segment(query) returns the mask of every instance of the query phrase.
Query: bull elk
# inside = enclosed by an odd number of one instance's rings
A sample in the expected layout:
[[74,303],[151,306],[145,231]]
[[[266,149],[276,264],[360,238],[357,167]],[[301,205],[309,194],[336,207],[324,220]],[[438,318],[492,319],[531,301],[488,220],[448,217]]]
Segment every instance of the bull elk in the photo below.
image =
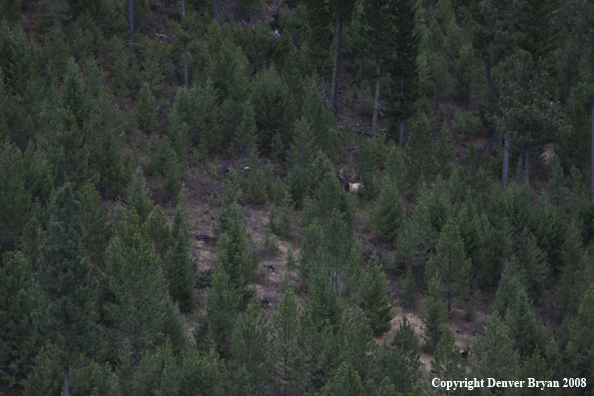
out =
[[[346,191],[349,192],[354,193],[362,189],[364,184],[360,183],[353,183],[351,182],[343,176],[343,172],[344,168],[343,167],[339,173],[339,176],[341,183]],[[355,175],[354,169],[352,179],[354,179]]]

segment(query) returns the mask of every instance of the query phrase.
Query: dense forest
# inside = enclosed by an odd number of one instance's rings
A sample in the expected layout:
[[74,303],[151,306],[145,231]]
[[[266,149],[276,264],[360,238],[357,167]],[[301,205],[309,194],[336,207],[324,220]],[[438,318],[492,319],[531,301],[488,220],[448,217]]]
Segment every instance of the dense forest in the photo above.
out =
[[[594,1],[587,0],[0,0],[0,395],[449,395],[591,395],[594,390],[594,241],[594,130]],[[537,388],[471,387],[446,388],[446,381],[468,379],[559,381],[559,387]]]

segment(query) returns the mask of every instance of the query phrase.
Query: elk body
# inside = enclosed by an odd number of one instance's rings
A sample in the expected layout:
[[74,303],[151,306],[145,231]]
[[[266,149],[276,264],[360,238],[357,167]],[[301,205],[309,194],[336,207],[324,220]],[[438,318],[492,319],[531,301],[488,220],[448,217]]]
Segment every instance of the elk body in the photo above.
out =
[[[339,177],[340,181],[345,191],[354,193],[362,189],[364,184],[360,183],[354,183],[347,179],[343,176],[343,169],[340,170]],[[352,178],[353,180],[355,176],[354,169]]]

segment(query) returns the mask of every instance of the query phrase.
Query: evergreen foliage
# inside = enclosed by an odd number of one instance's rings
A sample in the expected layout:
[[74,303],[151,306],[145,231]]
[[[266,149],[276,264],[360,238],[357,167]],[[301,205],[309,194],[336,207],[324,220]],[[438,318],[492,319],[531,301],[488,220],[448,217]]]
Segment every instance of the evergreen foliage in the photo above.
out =
[[434,276],[429,280],[428,291],[428,297],[425,303],[425,312],[420,317],[424,325],[424,331],[422,337],[424,341],[424,348],[429,352],[435,351],[441,339],[444,330],[443,323],[446,313],[445,311],[446,307],[442,301],[444,289],[443,285],[438,276]]
[[80,354],[91,351],[97,339],[98,330],[92,310],[96,295],[94,280],[91,276],[92,266],[83,244],[82,237],[84,233],[81,217],[80,204],[75,198],[71,184],[67,184],[55,191],[49,210],[48,231],[40,262],[40,270],[37,275],[39,284],[44,296],[44,304],[39,317],[41,331],[49,340],[48,349],[64,372],[63,394],[68,395],[69,389],[69,370]]
[[390,330],[391,326],[391,321],[394,316],[388,298],[388,285],[384,275],[381,271],[381,267],[379,264],[376,256],[369,262],[367,270],[361,283],[362,304],[362,308],[375,338]]
[[168,260],[167,271],[170,294],[174,302],[177,302],[182,312],[192,312],[195,305],[194,288],[195,282],[191,259],[189,253],[190,248],[189,243],[190,232],[188,219],[187,202],[187,194],[183,188],[179,194],[171,232],[173,243],[168,255]]
[[451,313],[452,299],[457,296],[467,297],[470,289],[471,273],[471,263],[465,256],[464,243],[460,237],[459,228],[454,219],[450,218],[441,231],[439,241],[436,247],[436,253],[430,258],[428,269],[428,273],[434,276],[438,276],[441,280],[444,286],[444,291],[448,304],[448,313]]
[[139,128],[143,132],[149,134],[154,132],[157,126],[157,109],[148,83],[144,83],[140,90],[136,116]]
[[381,240],[389,243],[395,247],[398,235],[403,215],[403,209],[404,203],[395,184],[385,177],[382,184],[382,190],[376,204],[374,215],[374,222],[377,233]]
[[38,350],[41,337],[34,321],[33,314],[41,305],[42,299],[41,291],[33,278],[29,263],[20,251],[15,254],[9,252],[4,255],[0,269],[0,275],[3,285],[0,289],[0,360],[2,367],[0,374],[2,380],[10,384],[22,384],[33,367],[32,360]]

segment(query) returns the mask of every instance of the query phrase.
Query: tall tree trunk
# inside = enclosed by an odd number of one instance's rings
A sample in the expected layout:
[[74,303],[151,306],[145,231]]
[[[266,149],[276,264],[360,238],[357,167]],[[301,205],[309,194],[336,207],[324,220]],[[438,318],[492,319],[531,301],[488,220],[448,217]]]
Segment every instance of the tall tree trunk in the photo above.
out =
[[[495,110],[498,118],[502,118],[502,113],[501,109],[499,105],[497,96],[492,85],[491,78],[490,59],[488,55],[488,41],[486,37],[484,40],[485,59],[486,75],[487,86],[489,93],[492,99]],[[509,167],[509,154],[507,150],[508,148],[508,140],[504,138],[504,148],[503,171],[504,175],[502,177],[502,189],[505,190],[507,183],[507,171]],[[494,135],[497,134],[497,131],[493,131]]]
[[332,90],[332,95],[331,99],[332,109],[335,114],[337,113],[337,102],[338,88],[339,68],[340,48],[341,44],[341,40],[342,20],[341,14],[338,10],[336,13],[335,42],[334,59],[333,67]]
[[519,185],[521,181],[521,174],[523,162],[523,157],[521,153],[520,154],[518,157],[517,168],[516,167],[515,181],[516,185]]
[[[185,87],[189,87],[189,75],[188,71],[187,52],[187,42],[184,42],[184,83]],[[182,0],[182,15],[185,19],[185,0]]]
[[380,63],[379,59],[376,59],[376,83],[375,92],[374,107],[372,121],[372,125],[371,132],[372,138],[376,138],[377,126],[378,116],[380,104]]
[[524,184],[529,187],[529,167],[530,163],[529,162],[530,154],[530,150],[529,146],[526,146],[524,150]]
[[405,124],[404,120],[401,120],[399,124],[399,146],[402,147],[403,147],[404,141],[405,128]]
[[213,7],[216,21],[217,21],[219,28],[221,27],[220,14],[220,0],[213,0]]
[[128,19],[130,31],[130,42],[133,42],[133,38],[134,20],[134,0],[128,0]]
[[502,191],[505,191],[507,184],[508,176],[509,158],[509,154],[508,150],[509,146],[509,142],[508,140],[504,138],[503,140],[504,152],[503,164],[502,183],[501,181],[502,187]]
[[69,365],[67,364],[64,368],[63,388],[63,396],[68,396],[69,394]]

